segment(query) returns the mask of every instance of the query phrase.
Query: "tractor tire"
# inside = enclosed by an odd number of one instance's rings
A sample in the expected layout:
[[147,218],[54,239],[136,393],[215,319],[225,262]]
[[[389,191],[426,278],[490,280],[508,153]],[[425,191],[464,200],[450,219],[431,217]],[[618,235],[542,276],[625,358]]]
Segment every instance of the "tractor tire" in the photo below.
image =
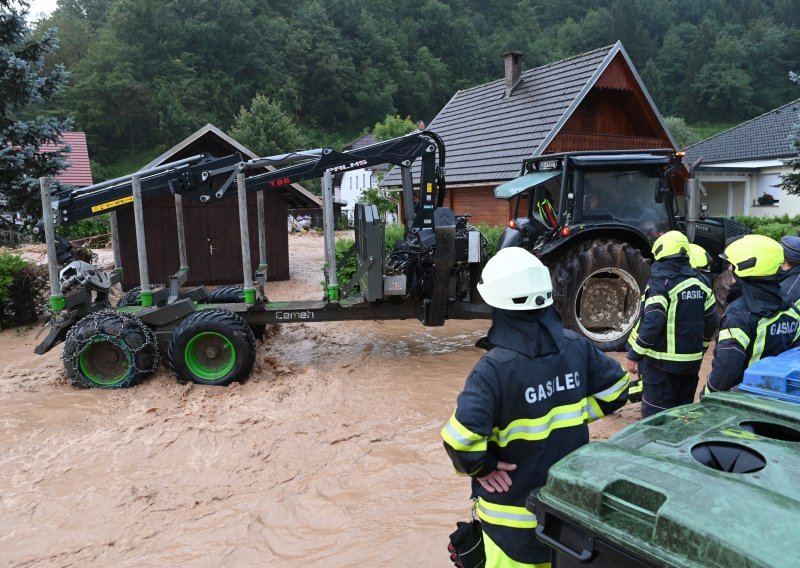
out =
[[235,381],[243,382],[252,370],[255,360],[255,338],[248,324],[239,316],[231,311],[217,308],[194,312],[180,323],[173,333],[168,346],[168,364],[180,382],[192,382],[197,384],[225,386]]
[[[123,293],[117,302],[116,307],[118,308],[122,307],[141,306],[141,299],[140,301],[141,290],[141,286],[136,286]],[[158,304],[158,307],[166,305],[166,299]]]
[[639,315],[640,298],[649,277],[649,264],[639,250],[626,243],[611,238],[585,241],[561,256],[551,269],[554,291],[554,303],[560,313],[565,327],[573,330],[588,339],[602,351],[624,351],[627,339]]
[[156,370],[160,364],[158,345],[155,332],[134,316],[109,310],[103,310],[84,317],[72,327],[66,338],[62,358],[69,383],[80,388],[125,388],[133,385]]
[[[212,304],[237,303],[244,303],[244,290],[241,286],[233,285],[219,287],[210,294],[206,302]],[[251,327],[256,338],[260,340],[265,336],[266,330],[266,324],[254,324]]]
[[136,286],[123,293],[123,294],[116,303],[116,307],[140,306],[140,296],[141,288],[140,286]]
[[227,286],[223,286],[211,292],[206,303],[218,304],[216,303],[244,303],[244,289],[240,286],[231,285]]

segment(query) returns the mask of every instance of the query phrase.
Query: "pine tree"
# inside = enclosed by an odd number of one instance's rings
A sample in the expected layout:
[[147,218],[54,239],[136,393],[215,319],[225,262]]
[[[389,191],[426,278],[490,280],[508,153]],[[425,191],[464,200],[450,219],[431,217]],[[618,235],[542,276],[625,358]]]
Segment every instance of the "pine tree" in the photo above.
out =
[[49,73],[43,73],[44,58],[57,48],[57,28],[49,29],[38,42],[33,40],[26,19],[29,4],[24,0],[0,0],[0,213],[7,222],[15,213],[31,219],[41,217],[38,178],[42,176],[54,176],[64,169],[66,149],[51,153],[39,153],[40,146],[47,143],[59,144],[61,133],[72,129],[71,121],[45,116],[32,116],[31,108],[49,100],[60,92],[68,75],[62,66],[57,66]]
[[[792,167],[792,172],[780,176],[780,180],[779,187],[783,190],[794,195],[800,195],[800,157],[787,161],[785,164]],[[791,144],[792,148],[800,155],[800,114],[797,115],[798,122],[794,124],[793,128]],[[800,86],[800,75],[792,72],[789,79]]]

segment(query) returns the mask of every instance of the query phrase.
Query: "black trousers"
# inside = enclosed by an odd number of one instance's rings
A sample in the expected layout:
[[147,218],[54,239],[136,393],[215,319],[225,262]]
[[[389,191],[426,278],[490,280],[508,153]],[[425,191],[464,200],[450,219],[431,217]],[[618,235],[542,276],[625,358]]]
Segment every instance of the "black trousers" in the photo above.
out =
[[643,418],[653,415],[663,410],[687,404],[693,403],[699,379],[699,372],[684,374],[670,373],[656,367],[646,358],[639,363],[639,372],[643,385],[641,412]]

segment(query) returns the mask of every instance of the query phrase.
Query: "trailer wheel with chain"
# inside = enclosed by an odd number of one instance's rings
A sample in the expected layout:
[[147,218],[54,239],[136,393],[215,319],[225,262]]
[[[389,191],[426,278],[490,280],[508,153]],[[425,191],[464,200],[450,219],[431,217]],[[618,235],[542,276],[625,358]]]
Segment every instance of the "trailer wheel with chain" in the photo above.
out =
[[83,388],[122,388],[131,386],[156,370],[160,362],[155,332],[134,316],[108,309],[87,315],[78,322],[69,332],[66,339],[62,359],[70,384]]
[[168,346],[168,362],[171,369],[180,381],[209,385],[227,385],[232,382],[245,380],[252,369],[255,361],[255,338],[249,326],[239,315],[227,310],[216,308],[196,312],[190,315],[180,323],[173,333]]

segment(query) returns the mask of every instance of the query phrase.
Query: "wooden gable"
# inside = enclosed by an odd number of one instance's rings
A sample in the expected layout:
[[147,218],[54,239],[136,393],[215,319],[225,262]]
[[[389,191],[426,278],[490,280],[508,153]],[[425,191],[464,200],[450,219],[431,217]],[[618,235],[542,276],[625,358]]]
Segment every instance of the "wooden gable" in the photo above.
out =
[[622,54],[618,52],[544,152],[560,152],[567,151],[670,148],[674,146],[648,99]]

